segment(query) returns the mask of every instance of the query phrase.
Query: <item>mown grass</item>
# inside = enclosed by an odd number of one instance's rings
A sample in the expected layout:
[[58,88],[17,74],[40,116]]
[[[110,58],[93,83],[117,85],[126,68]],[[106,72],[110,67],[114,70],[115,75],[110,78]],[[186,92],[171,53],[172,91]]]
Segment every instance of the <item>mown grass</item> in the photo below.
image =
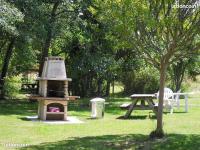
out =
[[[72,150],[81,149],[91,150],[102,149],[120,149],[165,149],[169,150],[174,149],[200,149],[200,121],[199,117],[200,111],[200,98],[189,98],[189,112],[185,114],[183,106],[180,110],[176,109],[174,114],[164,113],[164,129],[166,133],[166,138],[159,140],[150,140],[148,135],[156,126],[156,120],[153,113],[150,111],[134,111],[130,119],[120,119],[120,116],[124,115],[125,111],[120,109],[119,105],[124,102],[130,100],[127,98],[115,98],[111,99],[107,99],[105,117],[102,119],[95,119],[97,120],[90,119],[90,108],[86,105],[69,107],[69,115],[77,117],[85,122],[81,124],[49,125],[42,122],[35,122],[29,121],[24,117],[29,116],[36,115],[37,109],[37,103],[32,103],[25,101],[18,101],[0,102],[0,149],[5,150],[10,148],[17,149],[27,149],[34,150],[51,149],[64,150],[68,149]],[[28,147],[21,147],[13,146],[8,147],[8,144],[28,144]],[[181,104],[184,104],[183,100]]]

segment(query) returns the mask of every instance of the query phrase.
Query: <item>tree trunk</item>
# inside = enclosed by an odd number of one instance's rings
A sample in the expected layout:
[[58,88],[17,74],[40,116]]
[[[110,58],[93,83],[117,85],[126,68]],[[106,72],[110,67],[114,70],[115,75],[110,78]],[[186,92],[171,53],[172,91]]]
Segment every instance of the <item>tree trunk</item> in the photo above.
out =
[[88,96],[91,97],[94,92],[93,91],[94,87],[93,89],[92,81],[93,81],[91,74],[90,77],[88,81]]
[[84,79],[82,79],[81,84],[81,94],[80,92],[81,97],[85,97],[86,95],[86,94],[85,90],[86,92]]
[[176,80],[175,85],[175,92],[179,91],[181,88],[182,80],[183,82],[184,73],[179,77],[180,78]]
[[[8,46],[4,60],[4,61],[1,73],[0,82],[0,87],[1,91],[2,89],[4,85],[4,78],[6,77],[8,70],[10,60],[13,52],[15,40],[15,38],[12,38],[9,45]],[[3,93],[1,92],[1,97],[3,97]]]
[[106,88],[106,92],[105,95],[108,96],[110,95],[110,82],[111,84],[110,80],[107,80]]
[[88,80],[87,76],[84,76],[83,78],[82,87],[83,91],[82,89],[84,97],[87,97],[88,95]]
[[185,69],[186,71],[187,62],[179,61],[181,62],[177,63],[177,65],[172,66],[173,76],[174,88],[174,89],[176,93],[179,89],[180,91],[181,85],[184,77]]
[[163,125],[163,103],[164,91],[165,83],[166,73],[167,67],[167,63],[163,62],[161,62],[160,73],[160,80],[159,95],[158,113],[157,114],[157,126],[156,130],[151,133],[150,136],[154,138],[155,137],[162,138],[164,136]]
[[7,40],[6,40],[1,44],[0,49],[0,53],[1,53],[3,49],[7,42]]
[[98,85],[97,89],[98,87],[97,91],[97,95],[100,96],[102,95],[102,79],[100,79],[102,78],[98,79],[97,83]]
[[112,93],[114,96],[114,85],[115,87],[114,83],[114,79],[113,78],[112,87]]
[[51,43],[52,37],[52,33],[54,26],[54,25],[56,18],[56,12],[60,2],[58,0],[56,3],[55,2],[52,10],[51,15],[49,22],[49,25],[47,29],[47,35],[44,45],[42,52],[41,60],[40,61],[39,72],[39,76],[41,76],[42,72],[45,59],[45,57],[48,57],[49,48]]
[[163,103],[164,91],[165,83],[166,71],[166,67],[164,63],[161,67],[160,74],[160,81],[159,96],[159,103],[158,107],[157,122],[157,132],[163,132]]

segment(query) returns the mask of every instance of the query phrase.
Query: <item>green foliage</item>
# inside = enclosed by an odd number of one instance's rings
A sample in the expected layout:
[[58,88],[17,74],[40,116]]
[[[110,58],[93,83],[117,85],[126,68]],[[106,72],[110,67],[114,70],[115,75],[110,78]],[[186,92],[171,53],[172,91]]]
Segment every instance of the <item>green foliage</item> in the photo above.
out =
[[18,34],[18,32],[16,28],[16,23],[21,22],[23,21],[23,17],[24,17],[22,13],[16,8],[9,3],[8,3],[3,0],[1,0],[0,3],[0,12],[1,10],[0,17],[0,29],[1,31],[5,31],[12,35],[14,34],[14,35]]
[[189,77],[192,77],[194,81],[195,79],[196,81],[196,76],[200,75],[200,56],[198,55],[194,56],[191,60],[190,58],[190,63],[189,61],[188,66],[187,70],[188,68],[188,73]]
[[192,78],[195,82],[197,76],[200,74],[200,57],[197,55],[190,55],[192,56],[188,56],[188,58],[182,59],[177,62],[173,63],[169,68],[169,75],[170,75],[167,80],[168,80],[169,83],[170,81],[169,86],[174,91],[178,91],[180,88],[183,92],[183,89],[187,91],[188,86],[185,84],[182,85],[182,83],[185,79],[185,82],[188,78]]
[[16,44],[15,51],[13,54],[13,59],[12,59],[10,64],[11,64],[9,68],[9,75],[11,75],[23,73],[27,71],[32,69],[36,69],[38,67],[37,60],[37,55],[39,52],[32,47],[34,47],[30,41],[31,39],[27,37],[23,37],[21,35],[18,39],[18,43]]
[[159,72],[155,69],[149,67],[145,67],[137,70],[129,71],[131,72],[126,72],[122,74],[122,80],[121,78],[123,85],[124,83],[124,91],[126,94],[141,93],[156,93],[159,88]]
[[[185,82],[183,84],[182,82],[181,88],[181,92],[186,92],[190,91],[190,87],[191,85],[190,84],[192,83]],[[193,89],[192,88],[192,90],[193,90]]]
[[[199,37],[199,16],[200,9],[190,10],[182,10],[178,8],[170,8],[174,3],[174,1],[169,0],[166,4],[164,1],[157,2],[151,1],[132,1],[128,0],[120,1],[104,1],[96,0],[95,2],[96,6],[90,11],[97,14],[97,20],[107,25],[110,31],[111,35],[115,36],[115,41],[118,40],[117,42],[125,48],[132,46],[132,50],[136,51],[147,61],[155,66],[160,70],[161,62],[165,65],[170,64],[182,58],[187,58],[189,54],[195,53],[199,50],[199,46],[200,42]],[[190,3],[189,1],[185,1],[186,4]],[[128,45],[123,43],[130,43]],[[96,8],[96,11],[92,10]]]
[[[74,94],[78,94],[82,96],[82,97],[87,96],[94,96],[101,95],[101,96],[105,95],[106,87],[107,81],[109,85],[110,83],[117,71],[116,71],[120,66],[120,61],[115,59],[115,53],[108,38],[106,38],[106,32],[107,28],[96,20],[95,16],[88,11],[88,9],[92,4],[88,1],[81,1],[80,4],[80,12],[82,13],[75,22],[72,22],[73,26],[68,26],[71,32],[64,30],[67,41],[64,39],[60,41],[65,40],[65,44],[61,47],[61,52],[65,53],[68,76],[73,78],[72,86],[71,87]],[[60,39],[54,42],[59,43]],[[56,49],[60,49],[57,46]],[[109,89],[106,90],[109,91]]]
[[[142,92],[155,92],[157,86],[156,79],[151,76],[153,74],[158,77],[157,73],[148,74],[147,70],[140,61],[145,57],[146,61],[150,62],[159,69],[159,62],[161,57],[165,55],[167,51],[172,51],[168,47],[174,46],[173,41],[178,43],[174,50],[179,55],[178,48],[185,52],[190,49],[193,44],[197,43],[199,38],[194,38],[197,40],[191,40],[197,35],[185,36],[180,35],[186,30],[190,31],[187,27],[191,29],[190,33],[198,33],[197,29],[188,23],[193,18],[185,18],[182,29],[179,25],[181,20],[177,14],[177,9],[170,9],[166,6],[173,4],[171,0],[167,3],[161,2],[156,3],[152,1],[144,1],[138,0],[132,1],[128,0],[118,1],[101,0],[89,1],[85,0],[81,1],[65,1],[61,0],[58,7],[55,15],[52,20],[51,14],[54,4],[59,1],[49,0],[41,0],[37,1],[33,0],[20,0],[10,1],[2,0],[0,9],[4,10],[0,15],[0,28],[3,36],[0,37],[0,64],[2,67],[5,54],[12,34],[6,37],[7,33],[11,33],[17,29],[18,33],[9,67],[8,75],[23,73],[31,69],[37,69],[46,40],[50,37],[49,50],[49,56],[61,56],[66,59],[67,75],[73,78],[70,88],[73,94],[84,96],[88,96],[105,95],[105,90],[109,91],[108,86],[113,80],[118,81],[123,76],[123,82],[129,87],[129,83],[134,84],[126,90],[131,92],[134,86],[135,91]],[[196,67],[191,66],[188,74],[195,76],[199,71],[198,61]],[[186,46],[182,47],[187,36],[192,38],[186,41]],[[25,22],[17,24],[23,20]],[[150,79],[146,79],[149,74]],[[144,86],[144,77],[146,82]],[[170,11],[169,15],[166,11]],[[127,76],[125,72],[129,72]],[[144,70],[139,68],[145,68]]]
[[20,75],[16,76],[14,76],[6,77],[4,81],[5,83],[3,89],[3,91],[5,95],[5,97],[9,99],[13,99],[17,98],[18,95],[20,91],[22,82],[21,81],[22,76]]

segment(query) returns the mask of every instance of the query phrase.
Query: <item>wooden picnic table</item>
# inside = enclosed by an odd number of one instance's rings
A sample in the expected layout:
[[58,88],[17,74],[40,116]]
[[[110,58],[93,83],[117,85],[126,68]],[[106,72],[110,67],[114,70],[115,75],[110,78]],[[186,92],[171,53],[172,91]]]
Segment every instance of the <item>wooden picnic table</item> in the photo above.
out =
[[155,104],[153,100],[154,98],[155,100],[156,96],[155,94],[134,94],[130,96],[132,101],[132,102],[128,107],[128,109],[124,117],[124,118],[128,118],[131,114],[133,110],[153,110],[153,111],[157,116],[157,106],[155,106]]
[[21,89],[25,90],[29,90],[30,91],[34,89],[37,89],[37,84],[35,83],[23,83]]

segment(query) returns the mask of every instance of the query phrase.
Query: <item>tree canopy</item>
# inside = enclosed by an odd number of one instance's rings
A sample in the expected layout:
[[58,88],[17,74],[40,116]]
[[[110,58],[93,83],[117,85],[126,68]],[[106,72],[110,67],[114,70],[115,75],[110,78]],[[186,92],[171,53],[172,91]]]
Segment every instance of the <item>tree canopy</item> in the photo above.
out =
[[24,16],[21,11],[19,11],[16,7],[9,3],[3,0],[1,0],[0,3],[0,25],[1,35],[3,32],[7,32],[8,34],[15,35],[19,34],[16,27],[16,24],[23,21],[23,18]]

